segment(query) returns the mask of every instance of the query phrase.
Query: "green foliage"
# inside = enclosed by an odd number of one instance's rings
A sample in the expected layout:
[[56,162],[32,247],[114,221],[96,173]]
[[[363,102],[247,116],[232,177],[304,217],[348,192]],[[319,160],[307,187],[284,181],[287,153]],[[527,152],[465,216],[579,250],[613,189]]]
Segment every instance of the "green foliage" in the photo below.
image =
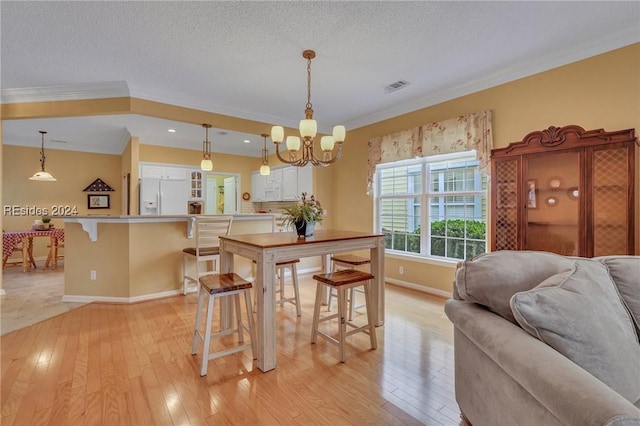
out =
[[312,194],[309,199],[306,198],[307,194],[306,192],[302,192],[301,200],[289,207],[283,208],[283,225],[287,227],[291,226],[295,227],[296,222],[304,222],[308,223],[311,222],[321,223],[323,219],[323,211],[320,202],[316,200]]
[[466,221],[462,219],[454,219],[450,220],[444,220],[431,222],[431,236],[442,236],[463,238],[480,239],[484,240],[486,235],[486,225],[484,222],[476,221]]
[[[468,259],[486,251],[486,223],[478,221],[467,221],[460,219],[454,219],[431,222],[431,255],[460,259]],[[420,227],[416,227],[412,233],[398,232],[382,229],[385,236],[385,248],[413,253],[420,253]]]

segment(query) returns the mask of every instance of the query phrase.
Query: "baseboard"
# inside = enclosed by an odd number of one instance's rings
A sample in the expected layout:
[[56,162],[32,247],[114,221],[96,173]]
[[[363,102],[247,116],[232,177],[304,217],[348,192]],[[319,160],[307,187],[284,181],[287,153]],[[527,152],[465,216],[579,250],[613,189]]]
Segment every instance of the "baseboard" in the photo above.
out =
[[385,282],[396,285],[400,287],[408,288],[414,290],[434,295],[445,298],[452,298],[452,293],[438,289],[410,282],[403,281],[395,279],[390,278],[386,278]]
[[[112,303],[119,303],[128,304],[174,296],[182,294],[182,289],[176,289],[174,290],[132,297],[115,297],[97,296],[63,295],[62,302],[85,303],[97,302]],[[451,298],[452,294],[449,292],[409,282],[389,278],[385,278],[385,282],[402,287],[434,295],[445,298]],[[300,275],[310,274],[321,271],[319,267],[302,269],[297,272]],[[249,282],[255,280],[255,277],[248,277]],[[5,294],[4,289],[0,289],[0,295]]]
[[94,296],[87,296],[63,295],[62,302],[87,303],[95,302],[112,303],[119,303],[128,304],[174,296],[183,294],[181,289],[179,289],[169,291],[133,297],[116,297]]

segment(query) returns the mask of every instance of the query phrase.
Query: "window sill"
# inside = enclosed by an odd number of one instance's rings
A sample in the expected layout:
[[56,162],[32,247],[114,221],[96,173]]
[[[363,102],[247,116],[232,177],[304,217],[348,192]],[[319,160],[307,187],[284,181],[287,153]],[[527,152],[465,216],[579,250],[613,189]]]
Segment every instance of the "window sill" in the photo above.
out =
[[443,267],[449,267],[455,269],[458,263],[463,260],[451,260],[443,259],[429,258],[398,252],[386,250],[385,257],[409,261]]

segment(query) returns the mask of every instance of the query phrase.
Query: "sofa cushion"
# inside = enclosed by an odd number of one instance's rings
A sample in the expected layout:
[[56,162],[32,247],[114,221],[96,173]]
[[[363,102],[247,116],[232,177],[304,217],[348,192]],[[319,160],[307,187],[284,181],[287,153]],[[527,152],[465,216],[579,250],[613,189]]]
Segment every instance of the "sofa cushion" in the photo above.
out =
[[636,326],[636,330],[640,333],[640,256],[603,256],[595,259],[605,264],[609,268],[609,273],[617,287],[635,322]]
[[574,270],[559,273],[547,279],[534,289],[515,294],[510,302],[515,317],[524,330],[546,343],[606,384],[634,405],[640,400],[640,346],[634,325],[610,276],[607,269],[602,263],[586,260],[575,260]]
[[510,251],[506,250],[483,254],[464,262],[456,273],[454,297],[486,306],[491,311],[516,324],[510,305],[510,299],[516,293],[534,288],[545,279],[559,272],[569,270],[573,267],[574,260],[552,253],[533,251]]

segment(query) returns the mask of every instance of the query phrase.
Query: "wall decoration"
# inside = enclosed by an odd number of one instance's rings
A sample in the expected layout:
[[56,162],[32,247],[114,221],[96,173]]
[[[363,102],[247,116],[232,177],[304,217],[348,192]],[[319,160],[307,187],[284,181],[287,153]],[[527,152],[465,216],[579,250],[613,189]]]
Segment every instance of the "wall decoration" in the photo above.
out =
[[570,199],[574,200],[578,200],[579,198],[579,190],[577,186],[576,186],[568,189],[567,192]]
[[87,194],[88,205],[88,209],[110,209],[110,195],[106,194]]
[[557,197],[553,196],[551,196],[546,199],[546,204],[552,207],[558,205],[559,201]]
[[88,186],[82,191],[84,192],[111,192],[116,191],[98,177],[96,180],[95,180]]
[[527,185],[528,190],[527,203],[527,208],[532,209],[536,209],[538,205],[538,200],[537,181],[534,179],[529,179]]
[[244,192],[242,195],[243,200],[247,201],[250,200],[250,194],[248,192]]
[[560,178],[556,177],[552,177],[549,181],[549,187],[552,189],[558,189],[560,188],[562,183]]

